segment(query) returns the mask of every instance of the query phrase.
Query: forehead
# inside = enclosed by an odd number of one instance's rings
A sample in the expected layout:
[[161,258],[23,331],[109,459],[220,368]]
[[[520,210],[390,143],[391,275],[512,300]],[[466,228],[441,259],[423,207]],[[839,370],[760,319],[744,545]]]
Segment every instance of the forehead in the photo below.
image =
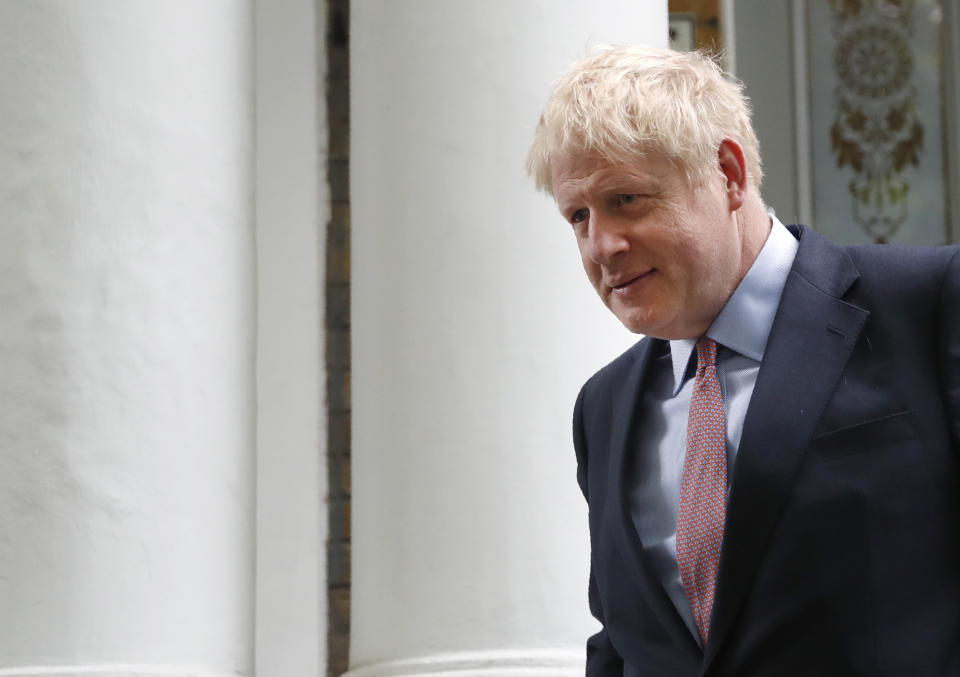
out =
[[628,162],[620,162],[597,156],[565,152],[557,154],[551,161],[551,169],[554,194],[559,199],[562,195],[566,195],[603,188],[606,184],[624,182],[658,183],[679,178],[680,173],[670,161],[658,155],[649,155],[636,158]]

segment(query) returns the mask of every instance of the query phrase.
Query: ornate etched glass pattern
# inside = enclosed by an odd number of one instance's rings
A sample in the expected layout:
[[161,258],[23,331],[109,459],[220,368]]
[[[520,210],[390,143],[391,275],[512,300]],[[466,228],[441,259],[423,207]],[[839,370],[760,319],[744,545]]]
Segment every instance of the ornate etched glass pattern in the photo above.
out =
[[815,227],[843,242],[904,242],[938,244],[946,241],[949,230],[943,149],[941,24],[944,15],[937,0],[808,0],[808,52],[810,59],[810,77]]

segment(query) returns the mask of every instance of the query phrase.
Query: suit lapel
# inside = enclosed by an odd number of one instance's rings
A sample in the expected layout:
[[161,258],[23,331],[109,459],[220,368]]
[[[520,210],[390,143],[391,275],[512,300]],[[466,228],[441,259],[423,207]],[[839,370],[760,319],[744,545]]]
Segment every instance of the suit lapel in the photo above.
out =
[[611,516],[616,538],[625,564],[635,585],[668,633],[678,645],[689,651],[699,653],[699,647],[674,606],[655,571],[648,563],[629,510],[626,464],[628,457],[636,448],[636,427],[639,417],[640,397],[649,368],[664,348],[664,342],[658,339],[648,339],[641,344],[641,350],[625,384],[624,391],[618,399],[621,404],[616,412],[612,427],[611,450],[612,455],[609,466],[608,495],[617,497],[617,513]]
[[797,471],[817,423],[839,379],[869,312],[841,299],[859,275],[845,252],[808,229],[802,229],[800,246],[780,302],[746,418],[732,480],[711,633],[705,652],[704,671],[716,656],[748,590],[794,480]]

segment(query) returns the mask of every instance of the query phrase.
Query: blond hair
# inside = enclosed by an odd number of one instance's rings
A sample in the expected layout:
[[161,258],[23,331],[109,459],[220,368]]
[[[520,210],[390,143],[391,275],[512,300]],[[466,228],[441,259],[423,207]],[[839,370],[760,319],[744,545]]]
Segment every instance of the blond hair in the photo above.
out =
[[654,153],[669,159],[684,173],[690,186],[702,186],[717,166],[717,152],[723,139],[733,139],[743,148],[749,180],[758,190],[763,176],[758,142],[750,120],[750,106],[741,82],[727,78],[712,57],[702,53],[680,52],[643,46],[614,46],[599,46],[593,54],[573,64],[569,71],[555,84],[540,119],[527,159],[527,169],[538,189],[553,195],[551,163],[560,154],[576,153],[589,157],[598,156],[616,164],[629,164]]

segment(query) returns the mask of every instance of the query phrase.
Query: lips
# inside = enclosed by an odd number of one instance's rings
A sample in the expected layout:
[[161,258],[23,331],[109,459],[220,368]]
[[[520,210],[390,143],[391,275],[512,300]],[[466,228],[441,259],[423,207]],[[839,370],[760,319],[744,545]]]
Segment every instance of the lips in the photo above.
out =
[[640,273],[634,273],[619,275],[609,280],[608,285],[613,291],[622,291],[626,290],[636,283],[648,278],[656,269],[651,269]]

